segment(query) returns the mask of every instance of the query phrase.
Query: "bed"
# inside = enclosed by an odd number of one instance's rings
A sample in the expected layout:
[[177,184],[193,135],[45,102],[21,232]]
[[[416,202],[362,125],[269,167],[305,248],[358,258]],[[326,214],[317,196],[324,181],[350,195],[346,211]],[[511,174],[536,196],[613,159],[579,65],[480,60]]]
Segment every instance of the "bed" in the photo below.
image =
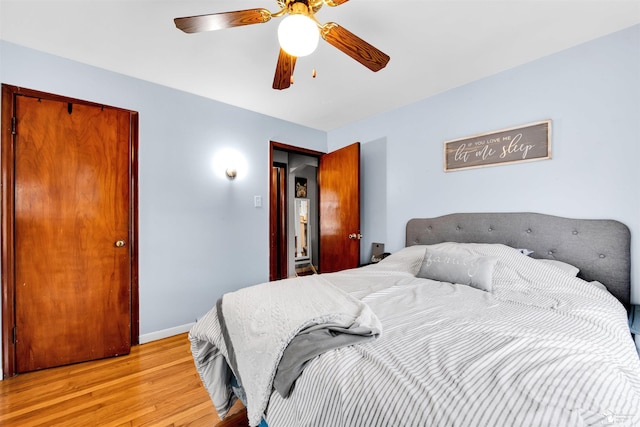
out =
[[[247,405],[249,425],[290,426],[531,426],[640,425],[640,361],[629,332],[626,313],[630,303],[630,233],[626,226],[614,220],[572,219],[534,213],[463,213],[409,220],[406,227],[406,247],[378,263],[341,272],[301,277],[247,288],[225,295],[189,332],[196,369],[222,418],[238,397]],[[307,338],[320,329],[325,336],[334,335],[344,342],[316,350],[316,342]],[[295,374],[281,374],[279,365],[296,366]],[[289,356],[290,348],[309,350],[306,355]],[[355,335],[355,341],[344,340],[344,336]],[[325,325],[340,332],[326,332]]]

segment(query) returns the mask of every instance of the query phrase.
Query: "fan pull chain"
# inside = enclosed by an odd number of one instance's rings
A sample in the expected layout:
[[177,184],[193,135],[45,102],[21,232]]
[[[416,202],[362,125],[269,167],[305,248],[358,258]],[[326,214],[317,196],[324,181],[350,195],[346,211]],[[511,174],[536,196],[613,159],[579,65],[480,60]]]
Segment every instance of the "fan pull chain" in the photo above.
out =
[[312,78],[316,78],[317,72],[316,74],[316,70],[317,69],[313,68],[312,73]]
[[294,83],[294,76],[293,72],[295,64],[296,58],[297,57],[291,56],[290,57],[291,74],[290,77],[290,84],[293,85]]

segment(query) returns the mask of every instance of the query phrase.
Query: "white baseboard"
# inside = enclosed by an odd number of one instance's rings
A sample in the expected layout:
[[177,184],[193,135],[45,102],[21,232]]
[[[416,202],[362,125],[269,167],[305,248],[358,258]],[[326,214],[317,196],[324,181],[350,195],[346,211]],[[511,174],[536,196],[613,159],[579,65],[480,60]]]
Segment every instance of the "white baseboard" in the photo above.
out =
[[145,334],[139,336],[139,343],[142,344],[158,340],[187,332],[195,325],[195,321],[191,323],[182,325],[167,329]]

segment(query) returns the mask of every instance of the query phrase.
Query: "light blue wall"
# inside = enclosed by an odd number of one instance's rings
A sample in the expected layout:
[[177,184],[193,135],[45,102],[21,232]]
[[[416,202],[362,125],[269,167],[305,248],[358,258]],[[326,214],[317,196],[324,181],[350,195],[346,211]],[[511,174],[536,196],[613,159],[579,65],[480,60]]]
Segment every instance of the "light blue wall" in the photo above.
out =
[[361,145],[361,229],[363,237],[361,241],[361,262],[365,264],[371,261],[372,251],[372,243],[385,243],[387,234],[386,226],[387,216],[387,183],[386,157],[387,143],[385,137]]
[[[580,218],[614,218],[630,226],[632,237],[632,300],[640,304],[640,156],[640,25],[630,28],[401,108],[360,121],[328,133],[328,147],[330,151],[356,141],[375,144],[386,141],[386,164],[385,191],[364,190],[368,198],[364,203],[366,221],[362,233],[385,242],[387,250],[395,251],[403,246],[406,221],[413,217],[429,217],[455,212],[530,211]],[[443,169],[443,141],[528,123],[545,119],[552,119],[552,160],[445,173]],[[377,224],[383,217],[387,227]],[[379,238],[382,228],[387,233]]]
[[[326,133],[189,94],[0,41],[0,82],[138,111],[139,115],[139,252],[140,328],[143,335],[191,323],[214,305],[217,298],[224,292],[268,280],[268,224],[269,140],[326,152]],[[246,157],[247,171],[232,181],[216,176],[212,168],[212,159],[217,152],[230,146]],[[254,198],[257,194],[263,198],[263,208],[254,208]]]

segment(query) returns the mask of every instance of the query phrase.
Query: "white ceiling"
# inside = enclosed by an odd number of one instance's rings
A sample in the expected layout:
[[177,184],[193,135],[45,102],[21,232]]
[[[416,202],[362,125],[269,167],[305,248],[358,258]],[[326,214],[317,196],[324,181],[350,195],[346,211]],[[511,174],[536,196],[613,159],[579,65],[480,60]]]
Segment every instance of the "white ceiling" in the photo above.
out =
[[[508,0],[496,1],[474,0],[352,0],[338,7],[324,6],[316,15],[320,22],[334,21],[388,54],[392,59],[384,70],[374,73],[323,41],[311,56],[298,59],[295,70],[295,85],[280,92],[271,88],[278,54],[277,32],[278,18],[267,23],[196,34],[185,34],[175,28],[172,18],[263,7],[273,12],[279,9],[274,0],[0,0],[0,39],[188,92],[325,131],[413,102],[636,24],[640,23],[640,0],[615,1],[581,0],[558,1],[544,0]],[[315,67],[318,78],[310,77]]]

